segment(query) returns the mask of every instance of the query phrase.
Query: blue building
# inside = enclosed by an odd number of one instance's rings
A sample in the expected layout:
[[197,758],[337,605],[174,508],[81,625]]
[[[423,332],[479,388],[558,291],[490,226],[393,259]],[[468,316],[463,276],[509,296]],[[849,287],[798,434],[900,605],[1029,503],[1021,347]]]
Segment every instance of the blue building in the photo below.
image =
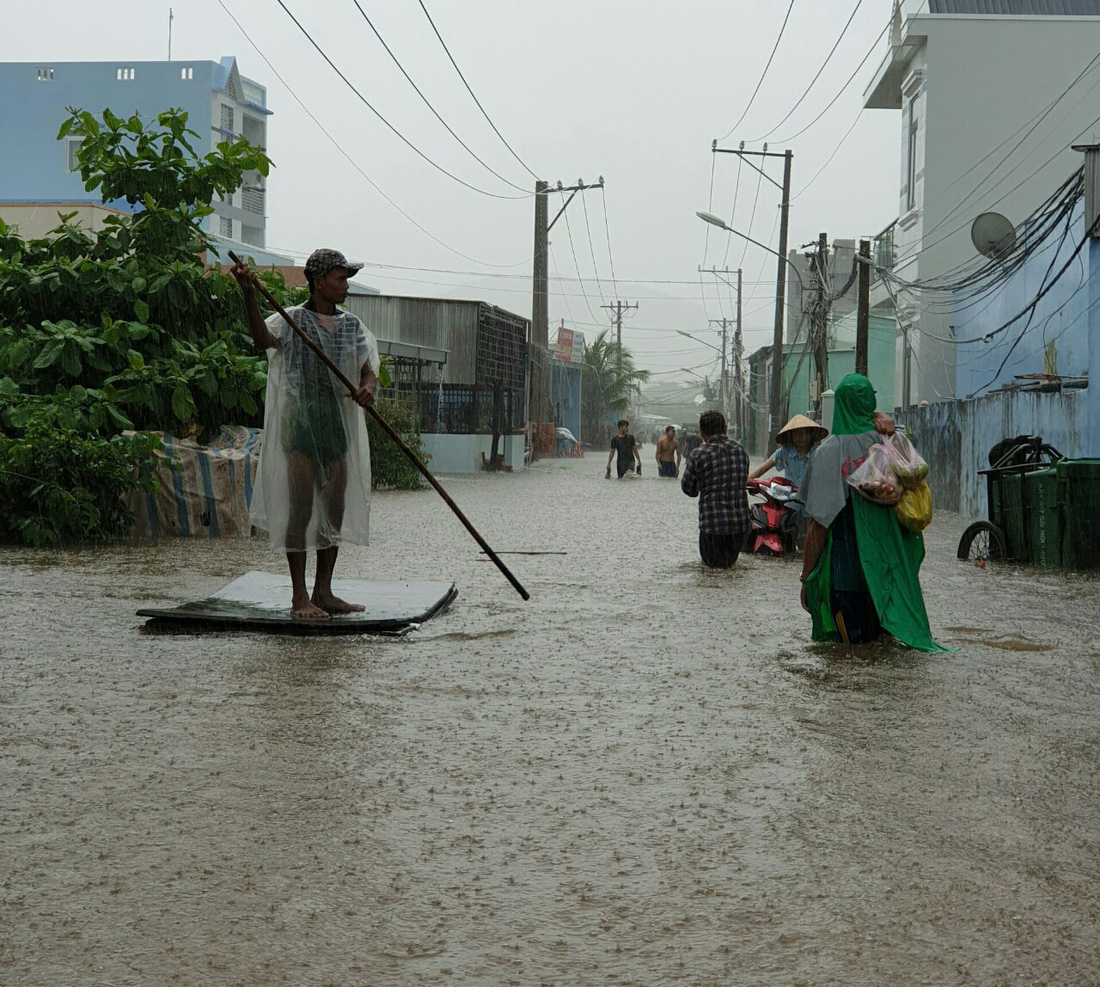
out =
[[[257,148],[266,149],[268,110],[265,87],[241,75],[233,56],[216,61],[0,63],[0,96],[5,110],[0,116],[0,216],[27,238],[40,236],[57,225],[57,212],[77,212],[80,223],[95,230],[109,212],[95,193],[85,192],[77,167],[78,138],[55,139],[70,107],[84,109],[98,117],[106,107],[121,118],[137,114],[148,121],[171,107],[186,110],[190,129],[200,134],[194,149],[201,158],[220,142],[242,136]],[[203,223],[212,238],[240,245],[259,262],[284,262],[264,253],[266,226],[266,179],[253,171],[229,200],[213,202],[214,212]],[[113,203],[116,210],[129,209],[127,203]]]

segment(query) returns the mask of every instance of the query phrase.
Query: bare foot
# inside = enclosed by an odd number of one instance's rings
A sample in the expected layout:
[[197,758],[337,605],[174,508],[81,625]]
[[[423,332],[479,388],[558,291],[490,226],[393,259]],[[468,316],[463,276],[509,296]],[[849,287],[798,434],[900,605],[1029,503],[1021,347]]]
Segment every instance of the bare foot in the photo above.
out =
[[364,605],[350,603],[333,595],[323,597],[315,594],[312,599],[312,603],[319,607],[326,615],[335,614],[341,614],[365,611]]
[[312,620],[329,618],[329,613],[324,609],[307,599],[304,603],[296,605],[292,605],[291,616],[295,619],[303,619]]

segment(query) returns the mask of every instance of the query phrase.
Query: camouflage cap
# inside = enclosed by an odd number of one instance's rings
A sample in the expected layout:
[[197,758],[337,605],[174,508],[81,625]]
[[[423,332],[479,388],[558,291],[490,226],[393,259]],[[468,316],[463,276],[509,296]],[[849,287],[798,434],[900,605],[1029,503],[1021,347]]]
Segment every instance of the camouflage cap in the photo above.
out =
[[306,262],[304,270],[311,278],[321,278],[334,269],[339,268],[347,269],[349,277],[361,270],[364,264],[360,262],[351,262],[340,252],[334,249],[326,248],[321,248],[312,252]]

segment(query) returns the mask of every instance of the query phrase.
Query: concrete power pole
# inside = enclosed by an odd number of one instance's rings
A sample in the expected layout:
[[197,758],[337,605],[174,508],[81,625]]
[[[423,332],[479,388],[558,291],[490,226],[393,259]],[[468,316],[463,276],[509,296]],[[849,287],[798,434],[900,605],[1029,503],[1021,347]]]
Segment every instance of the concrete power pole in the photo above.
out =
[[[545,181],[537,180],[535,186],[534,242],[533,259],[531,340],[529,350],[529,386],[528,421],[538,423],[545,422],[551,418],[548,388],[549,351],[548,346],[548,272],[549,232],[578,191],[604,186],[602,175],[596,184],[585,184],[582,180],[572,186],[564,187],[560,181],[554,189]],[[548,197],[551,192],[571,193],[554,218],[548,222]]]
[[605,304],[600,307],[614,311],[613,319],[613,323],[616,327],[616,340],[618,351],[618,368],[621,373],[622,365],[622,329],[623,315],[624,311],[637,310],[639,305],[636,303],[632,304],[618,300],[613,304]]
[[532,307],[531,342],[529,355],[530,373],[530,396],[528,414],[529,421],[539,423],[546,421],[549,411],[547,374],[548,370],[548,225],[547,221],[548,209],[547,194],[550,186],[544,181],[535,181],[534,251],[532,285]]
[[735,393],[736,428],[738,441],[744,442],[744,382],[742,370],[742,271],[739,267],[737,274],[737,299],[734,361],[736,386]]
[[711,319],[707,321],[712,324],[719,324],[722,328],[721,357],[721,365],[719,391],[719,399],[720,409],[729,422],[732,417],[730,411],[730,393],[727,355],[728,327],[734,324],[733,320],[724,318],[722,319]]
[[811,264],[816,278],[816,299],[811,317],[810,342],[813,350],[815,365],[815,378],[811,393],[816,418],[820,420],[822,408],[822,395],[828,386],[828,324],[829,302],[828,245],[827,234],[821,232]]
[[792,160],[792,151],[786,150],[784,154],[784,174],[781,207],[780,229],[778,250],[777,287],[773,341],[772,368],[770,391],[770,407],[768,435],[769,449],[775,434],[783,425],[784,405],[782,392],[783,378],[783,339],[787,253],[787,248]]
[[869,338],[869,302],[871,245],[869,240],[861,239],[859,253],[857,322],[855,364],[855,373],[868,376]]

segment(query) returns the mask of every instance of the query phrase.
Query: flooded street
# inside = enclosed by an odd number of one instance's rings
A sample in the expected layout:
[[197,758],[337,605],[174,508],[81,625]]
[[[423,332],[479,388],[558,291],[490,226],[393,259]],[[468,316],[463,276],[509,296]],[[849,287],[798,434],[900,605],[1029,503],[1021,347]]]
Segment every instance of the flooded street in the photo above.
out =
[[502,556],[533,597],[525,604],[432,491],[375,497],[371,547],[342,550],[337,578],[454,580],[460,595],[449,611],[402,639],[143,635],[136,609],[199,600],[249,569],[284,570],[264,541],[184,541],[58,552],[0,549],[5,602],[0,623],[0,983],[7,985],[243,984],[374,985],[436,984],[1081,985],[1100,983],[1100,580],[999,566],[982,572],[954,558],[966,519],[940,514],[928,532],[923,581],[933,634],[958,652],[928,655],[884,643],[857,651],[813,643],[797,601],[800,560],[742,557],[731,572],[704,571],[696,553],[696,503],[653,475],[652,446],[644,447],[645,479],[605,482],[604,455],[540,463],[526,475],[443,478],[447,490],[495,550],[569,553]]

